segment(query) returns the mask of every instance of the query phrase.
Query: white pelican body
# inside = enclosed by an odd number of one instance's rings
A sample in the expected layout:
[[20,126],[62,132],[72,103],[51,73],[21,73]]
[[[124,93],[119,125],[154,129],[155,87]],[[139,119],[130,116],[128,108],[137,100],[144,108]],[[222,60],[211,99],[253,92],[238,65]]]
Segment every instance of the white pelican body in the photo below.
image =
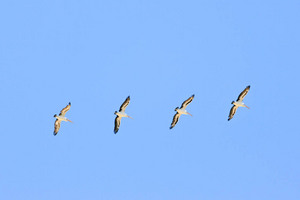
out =
[[179,119],[179,118],[182,114],[187,115],[193,116],[191,114],[186,111],[186,109],[187,105],[191,103],[194,97],[194,95],[192,95],[192,96],[187,99],[187,100],[183,102],[180,108],[178,107],[175,108],[175,111],[178,112],[174,115],[170,128],[171,129],[175,126]]
[[243,100],[246,95],[250,89],[250,85],[246,87],[240,94],[237,100],[236,101],[232,101],[233,106],[232,107],[229,114],[228,121],[232,119],[238,107],[245,107],[249,109],[251,109],[248,106],[243,103]]
[[116,134],[118,131],[120,126],[121,118],[123,117],[127,117],[132,119],[129,115],[125,113],[125,110],[128,105],[130,101],[130,97],[129,95],[120,107],[119,112],[115,111],[115,113],[114,114],[118,116],[115,118],[115,122],[114,133]]

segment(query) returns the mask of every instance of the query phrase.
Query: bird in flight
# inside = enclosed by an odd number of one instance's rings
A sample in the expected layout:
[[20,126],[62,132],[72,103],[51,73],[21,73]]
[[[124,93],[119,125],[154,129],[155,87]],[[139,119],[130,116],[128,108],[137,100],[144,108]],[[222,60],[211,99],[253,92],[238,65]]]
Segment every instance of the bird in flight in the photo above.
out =
[[178,121],[181,114],[189,115],[192,116],[191,114],[186,111],[187,104],[188,106],[192,101],[193,100],[195,95],[193,93],[193,95],[183,102],[180,108],[178,107],[175,108],[175,111],[178,112],[174,115],[173,120],[171,124],[170,129],[171,129],[175,126]]
[[70,110],[71,105],[70,101],[69,103],[66,107],[62,109],[59,115],[57,115],[55,114],[54,116],[56,119],[54,126],[54,136],[57,135],[58,132],[60,128],[61,121],[68,121],[73,123],[73,122],[65,117],[66,112]]
[[130,101],[130,97],[129,95],[120,107],[119,112],[115,111],[114,114],[117,115],[115,119],[114,133],[116,134],[118,131],[120,126],[121,118],[123,117],[127,117],[132,119],[132,117],[131,117],[125,113],[125,110],[128,105]]
[[232,101],[233,106],[232,107],[229,114],[228,121],[232,119],[238,107],[247,107],[249,110],[250,108],[242,102],[244,98],[247,94],[250,89],[250,85],[248,86],[241,92],[236,101]]

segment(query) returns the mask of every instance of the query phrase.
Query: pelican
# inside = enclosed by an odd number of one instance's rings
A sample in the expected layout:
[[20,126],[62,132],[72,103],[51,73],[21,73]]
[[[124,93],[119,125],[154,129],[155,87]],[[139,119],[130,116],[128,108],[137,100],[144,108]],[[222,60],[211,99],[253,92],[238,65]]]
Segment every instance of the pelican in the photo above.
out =
[[244,98],[250,89],[250,85],[248,86],[241,92],[236,101],[232,101],[233,106],[232,107],[229,114],[228,121],[232,119],[238,107],[245,107],[249,109],[250,109],[249,107],[242,102]]
[[65,117],[66,112],[70,110],[71,105],[70,101],[69,103],[66,107],[62,109],[59,115],[57,115],[55,114],[54,116],[56,119],[54,126],[54,136],[57,135],[58,132],[60,128],[61,121],[68,121],[73,123],[73,122]]
[[132,119],[132,117],[131,117],[125,113],[125,110],[128,105],[130,101],[130,97],[129,95],[120,107],[119,112],[115,111],[114,114],[117,115],[115,119],[114,133],[116,134],[118,131],[120,126],[120,122],[122,117],[127,117]]
[[195,95],[193,94],[192,96],[187,99],[187,100],[183,102],[180,108],[178,107],[174,108],[176,109],[174,110],[178,112],[174,115],[173,120],[171,124],[170,129],[171,129],[175,126],[178,121],[179,118],[181,114],[183,114],[193,116],[185,110],[187,106],[187,105],[191,103]]

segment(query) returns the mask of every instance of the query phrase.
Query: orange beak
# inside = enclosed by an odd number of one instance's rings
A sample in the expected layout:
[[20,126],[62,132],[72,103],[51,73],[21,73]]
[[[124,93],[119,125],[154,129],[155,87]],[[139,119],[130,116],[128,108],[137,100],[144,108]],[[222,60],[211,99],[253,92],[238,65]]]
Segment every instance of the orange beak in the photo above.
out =
[[72,124],[73,122],[71,120],[67,119],[67,121],[71,122]]

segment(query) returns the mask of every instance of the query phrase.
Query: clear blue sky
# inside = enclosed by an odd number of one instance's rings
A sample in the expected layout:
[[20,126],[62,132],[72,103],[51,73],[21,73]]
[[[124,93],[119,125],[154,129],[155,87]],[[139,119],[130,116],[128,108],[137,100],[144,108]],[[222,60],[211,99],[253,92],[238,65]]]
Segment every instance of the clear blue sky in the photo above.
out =
[[[0,119],[1,123],[0,156],[0,199],[28,199],[32,200],[69,199],[103,199],[108,200],[123,199],[179,199],[230,200],[234,199],[253,200],[279,199],[300,200],[300,156],[299,103],[300,1],[259,0],[249,1],[175,1],[147,0],[123,1],[70,1],[13,0],[0,2]],[[232,102],[247,85],[252,86],[244,101],[251,109],[239,108],[231,122],[226,121]],[[174,129],[169,130],[175,108],[194,93],[196,99],[187,107],[192,116],[182,116]],[[118,134],[113,133],[115,113],[129,94],[132,100],[126,110],[134,119],[123,119]],[[71,101],[72,106],[67,115],[74,123],[63,122],[58,136],[53,136],[54,116]]]

